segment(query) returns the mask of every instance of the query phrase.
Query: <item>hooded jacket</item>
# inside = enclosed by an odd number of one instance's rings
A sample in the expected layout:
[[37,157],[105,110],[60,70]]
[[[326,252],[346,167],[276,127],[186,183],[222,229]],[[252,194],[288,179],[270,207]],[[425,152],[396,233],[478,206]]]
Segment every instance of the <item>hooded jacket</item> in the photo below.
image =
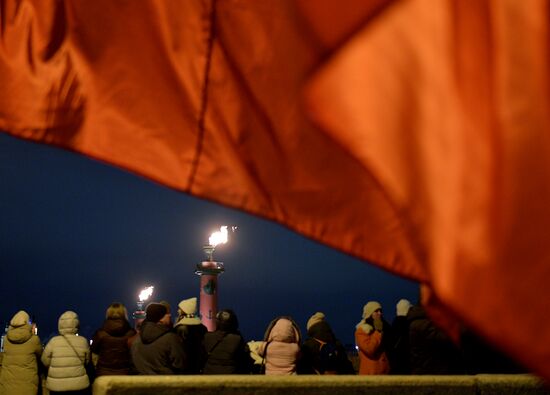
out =
[[213,332],[207,332],[204,337],[203,344],[206,355],[206,362],[203,369],[203,374],[247,374],[251,372],[253,363],[248,346],[244,339],[238,330],[226,331],[219,329]]
[[92,353],[97,354],[98,358],[96,369],[96,376],[107,375],[125,375],[129,374],[131,365],[131,359],[129,341],[136,334],[135,330],[131,328],[127,320],[123,318],[105,319],[102,327],[93,335],[91,349]]
[[269,326],[266,332],[264,345],[260,346],[259,352],[265,359],[265,375],[285,375],[296,374],[297,365],[300,355],[300,350],[301,336],[298,328],[294,321],[286,317],[282,317],[274,320]]
[[147,375],[170,375],[183,373],[187,367],[187,357],[185,353],[183,343],[181,338],[171,331],[169,327],[161,323],[156,323],[145,320],[142,325],[138,337],[133,343],[131,349],[132,360],[135,367],[140,374]]
[[0,395],[34,395],[37,393],[39,380],[38,375],[38,367],[37,363],[39,358],[42,353],[42,347],[38,336],[33,335],[31,326],[29,323],[29,315],[23,311],[19,311],[11,319],[5,342],[4,354],[0,371]]
[[[345,348],[336,338],[327,321],[321,320],[310,326],[307,333],[308,337],[304,342],[301,349],[301,358],[298,374],[355,374],[353,366],[347,355]],[[325,366],[320,357],[321,345],[334,344],[337,351],[337,357],[331,366]]]
[[90,386],[90,382],[86,372],[85,365],[90,362],[91,358],[87,338],[77,335],[79,324],[78,315],[72,311],[67,311],[60,316],[58,323],[59,336],[53,337],[46,346],[42,355],[42,361],[45,366],[49,367],[46,387],[51,391],[75,391],[84,389]]
[[407,315],[407,319],[409,324],[409,334],[410,362],[411,374],[429,374],[433,375],[444,374],[463,374],[465,372],[460,353],[450,338],[440,329],[434,325],[422,306],[412,306]]

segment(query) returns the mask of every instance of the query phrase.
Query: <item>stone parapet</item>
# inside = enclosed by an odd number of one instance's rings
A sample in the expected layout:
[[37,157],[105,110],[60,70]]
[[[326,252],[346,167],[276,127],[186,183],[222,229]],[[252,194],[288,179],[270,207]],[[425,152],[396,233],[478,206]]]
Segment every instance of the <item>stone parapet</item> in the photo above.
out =
[[544,386],[540,380],[530,375],[487,375],[465,376],[275,376],[250,375],[230,375],[226,376],[101,376],[94,382],[93,395],[142,395],[146,394],[165,395],[185,394],[200,395],[362,395],[396,395],[400,394],[435,395],[550,395],[550,389]]

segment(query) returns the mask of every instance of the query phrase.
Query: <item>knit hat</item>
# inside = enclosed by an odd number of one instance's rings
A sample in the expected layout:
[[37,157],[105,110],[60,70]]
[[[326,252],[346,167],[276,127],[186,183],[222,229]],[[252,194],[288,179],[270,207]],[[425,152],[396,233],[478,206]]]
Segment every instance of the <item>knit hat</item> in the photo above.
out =
[[225,309],[218,312],[216,316],[216,325],[218,330],[228,332],[236,332],[238,329],[238,320],[236,315],[234,311],[229,309]]
[[325,314],[321,312],[317,312],[311,316],[307,322],[306,327],[307,331],[308,330],[314,325],[322,321],[324,321],[325,317]]
[[396,305],[396,315],[399,316],[406,316],[411,306],[411,303],[406,299],[401,299]]
[[183,300],[178,304],[178,308],[187,316],[192,316],[196,314],[197,310],[197,297],[193,297],[188,299]]
[[369,318],[372,314],[374,312],[379,309],[383,309],[379,302],[374,301],[370,301],[364,306],[363,311],[363,319],[365,319]]
[[145,320],[147,321],[154,322],[158,322],[166,315],[168,311],[166,307],[162,304],[158,303],[150,303],[146,308],[146,316]]

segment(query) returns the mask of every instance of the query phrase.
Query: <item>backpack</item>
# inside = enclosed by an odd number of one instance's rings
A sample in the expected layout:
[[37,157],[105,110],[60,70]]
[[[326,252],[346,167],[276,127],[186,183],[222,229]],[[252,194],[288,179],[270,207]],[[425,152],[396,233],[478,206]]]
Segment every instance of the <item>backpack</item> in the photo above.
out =
[[337,374],[340,356],[340,350],[335,342],[324,342],[318,339],[314,338],[320,345],[319,352],[319,369],[315,369],[318,374]]

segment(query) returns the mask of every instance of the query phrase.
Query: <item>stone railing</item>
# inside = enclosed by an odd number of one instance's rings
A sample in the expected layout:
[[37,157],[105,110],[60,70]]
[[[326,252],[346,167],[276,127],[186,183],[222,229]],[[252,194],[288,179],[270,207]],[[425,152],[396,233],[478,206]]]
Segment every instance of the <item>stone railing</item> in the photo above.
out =
[[183,394],[202,395],[359,395],[399,395],[404,394],[427,395],[550,395],[550,388],[544,386],[540,380],[530,375],[486,375],[464,376],[275,376],[250,375],[233,375],[229,376],[101,376],[94,382],[93,395],[140,395],[144,394],[167,395]]

